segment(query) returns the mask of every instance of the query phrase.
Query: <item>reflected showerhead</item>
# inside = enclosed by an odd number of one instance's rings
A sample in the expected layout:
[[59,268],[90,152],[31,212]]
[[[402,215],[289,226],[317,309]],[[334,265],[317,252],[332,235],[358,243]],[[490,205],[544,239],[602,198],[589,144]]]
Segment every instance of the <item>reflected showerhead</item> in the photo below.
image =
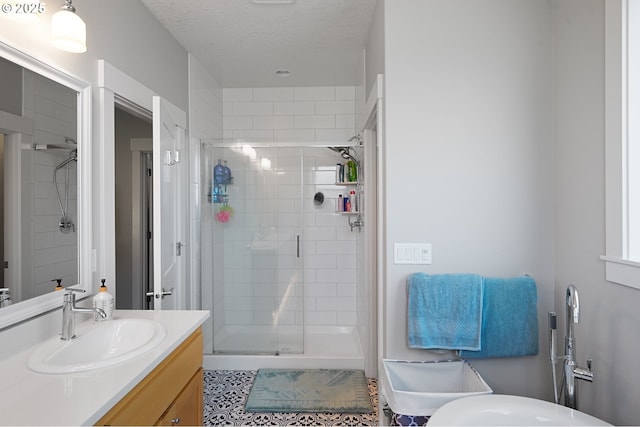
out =
[[33,144],[32,147],[35,150],[64,149],[73,149],[73,147],[77,147],[77,143],[76,140],[70,137],[64,137],[64,143],[53,143],[37,144]]

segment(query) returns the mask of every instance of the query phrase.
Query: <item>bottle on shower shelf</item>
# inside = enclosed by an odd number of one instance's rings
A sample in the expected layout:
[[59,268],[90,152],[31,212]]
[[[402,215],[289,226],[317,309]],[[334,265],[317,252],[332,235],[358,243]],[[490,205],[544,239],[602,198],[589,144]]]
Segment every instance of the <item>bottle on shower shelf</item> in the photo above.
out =
[[230,168],[227,166],[227,162],[228,161],[224,160],[223,173],[223,181],[221,181],[225,184],[230,184],[232,181],[232,177]]
[[356,194],[357,193],[353,190],[350,191],[350,196],[349,196],[351,203],[351,207],[352,211],[356,212],[358,211],[358,207]]
[[357,173],[357,166],[355,162],[356,161],[350,160],[347,162],[348,180],[350,182],[356,182],[358,178]]
[[215,183],[220,184],[224,183],[224,179],[225,175],[224,167],[222,164],[222,160],[218,158],[218,163],[214,168],[213,172],[214,174],[214,181]]

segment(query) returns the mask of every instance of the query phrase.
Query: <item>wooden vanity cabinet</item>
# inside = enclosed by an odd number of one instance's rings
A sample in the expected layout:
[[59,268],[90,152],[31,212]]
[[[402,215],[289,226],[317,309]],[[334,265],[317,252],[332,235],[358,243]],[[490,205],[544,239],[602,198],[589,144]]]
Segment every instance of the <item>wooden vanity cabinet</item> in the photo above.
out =
[[160,426],[199,426],[203,425],[203,409],[202,405],[203,395],[203,372],[201,368],[194,376],[162,417],[156,424]]
[[202,330],[200,328],[192,334],[188,338],[95,424],[98,425],[203,425],[203,372],[202,368],[203,350]]

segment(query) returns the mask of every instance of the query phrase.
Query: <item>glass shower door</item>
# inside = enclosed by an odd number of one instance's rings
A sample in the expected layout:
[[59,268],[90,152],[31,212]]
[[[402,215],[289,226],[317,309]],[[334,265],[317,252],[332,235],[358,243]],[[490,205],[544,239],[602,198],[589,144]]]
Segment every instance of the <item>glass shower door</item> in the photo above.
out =
[[303,292],[301,246],[302,206],[302,151],[291,147],[259,147],[246,145],[242,147],[213,147],[212,169],[220,165],[229,169],[231,177],[223,184],[216,180],[215,170],[211,170],[211,197],[214,219],[212,226],[213,252],[213,312],[214,334],[213,351],[218,353],[253,354],[298,353],[303,352]]

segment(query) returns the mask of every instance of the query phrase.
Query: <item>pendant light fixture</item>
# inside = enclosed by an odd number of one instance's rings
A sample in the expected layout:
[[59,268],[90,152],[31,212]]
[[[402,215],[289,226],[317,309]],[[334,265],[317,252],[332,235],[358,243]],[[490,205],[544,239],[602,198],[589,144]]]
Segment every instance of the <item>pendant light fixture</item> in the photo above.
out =
[[51,41],[54,46],[65,51],[75,53],[83,53],[87,51],[86,40],[86,25],[82,19],[76,14],[76,10],[71,0],[66,0],[60,11],[56,12],[52,17],[51,22]]

